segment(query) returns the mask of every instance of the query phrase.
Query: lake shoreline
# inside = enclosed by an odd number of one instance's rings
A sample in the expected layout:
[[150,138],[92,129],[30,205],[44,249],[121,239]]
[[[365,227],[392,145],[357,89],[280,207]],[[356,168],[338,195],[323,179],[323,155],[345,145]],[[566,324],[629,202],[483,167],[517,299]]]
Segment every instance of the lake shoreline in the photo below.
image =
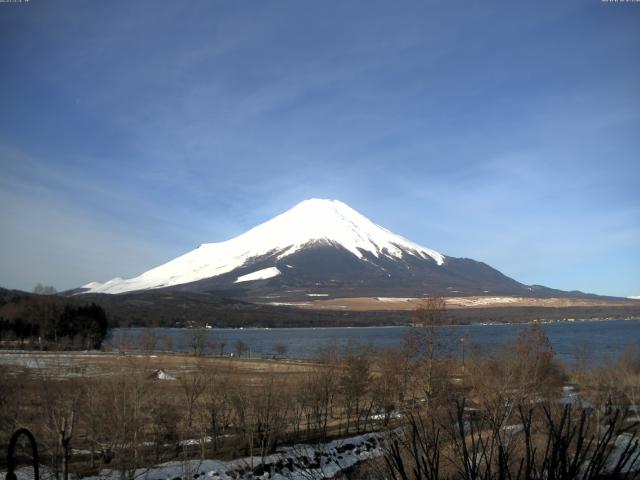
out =
[[[408,332],[420,331],[420,327],[397,326],[368,327],[306,327],[272,328],[152,328],[136,327],[112,329],[101,350],[41,350],[32,344],[23,349],[6,343],[0,346],[0,355],[38,356],[43,355],[99,356],[136,355],[201,355],[223,358],[235,357],[270,360],[292,360],[309,361],[315,358],[321,350],[334,347],[340,352],[352,346],[371,347],[377,349],[398,348]],[[640,345],[640,326],[637,318],[627,319],[591,319],[530,323],[504,323],[436,326],[439,337],[448,355],[461,355],[464,339],[466,351],[491,355],[510,343],[523,329],[533,325],[538,325],[545,330],[558,357],[572,362],[578,347],[588,347],[595,357],[618,357],[631,342]],[[195,349],[193,340],[199,336],[202,346]],[[242,345],[243,350],[238,351],[238,345]]]

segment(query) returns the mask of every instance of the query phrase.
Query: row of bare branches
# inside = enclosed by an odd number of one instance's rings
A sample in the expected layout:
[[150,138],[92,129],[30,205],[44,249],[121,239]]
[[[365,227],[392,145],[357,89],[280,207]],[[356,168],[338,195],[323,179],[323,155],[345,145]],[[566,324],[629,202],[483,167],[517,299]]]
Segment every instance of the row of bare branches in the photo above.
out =
[[386,474],[394,480],[408,480],[458,478],[469,480],[483,480],[506,479],[511,480],[560,479],[637,478],[640,474],[640,442],[637,435],[637,425],[627,425],[625,412],[619,409],[611,411],[604,420],[596,419],[593,411],[569,405],[562,407],[546,404],[526,407],[519,405],[514,420],[518,423],[497,427],[489,417],[470,419],[463,400],[436,414],[411,413],[408,426],[391,433],[385,457]]

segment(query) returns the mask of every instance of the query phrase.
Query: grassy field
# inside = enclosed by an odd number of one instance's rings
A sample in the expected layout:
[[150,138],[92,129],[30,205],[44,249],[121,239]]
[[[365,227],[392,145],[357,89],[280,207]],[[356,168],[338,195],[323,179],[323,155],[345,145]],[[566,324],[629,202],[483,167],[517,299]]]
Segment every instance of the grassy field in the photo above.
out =
[[293,377],[307,373],[316,368],[318,364],[294,360],[284,360],[204,356],[175,353],[145,353],[131,352],[127,353],[109,352],[51,352],[29,351],[0,351],[0,363],[5,375],[20,375],[57,378],[90,377],[103,377],[121,374],[146,372],[150,375],[161,370],[177,378],[183,375],[205,370],[221,372],[231,372],[239,377],[254,380],[264,373]]

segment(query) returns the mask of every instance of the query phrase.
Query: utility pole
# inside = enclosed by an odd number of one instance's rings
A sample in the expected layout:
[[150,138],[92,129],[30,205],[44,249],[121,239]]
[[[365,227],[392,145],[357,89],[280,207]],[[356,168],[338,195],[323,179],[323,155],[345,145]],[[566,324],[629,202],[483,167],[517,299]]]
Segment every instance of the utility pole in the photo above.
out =
[[465,339],[466,338],[462,337],[460,339],[462,354],[462,372],[463,378],[464,380],[465,370]]

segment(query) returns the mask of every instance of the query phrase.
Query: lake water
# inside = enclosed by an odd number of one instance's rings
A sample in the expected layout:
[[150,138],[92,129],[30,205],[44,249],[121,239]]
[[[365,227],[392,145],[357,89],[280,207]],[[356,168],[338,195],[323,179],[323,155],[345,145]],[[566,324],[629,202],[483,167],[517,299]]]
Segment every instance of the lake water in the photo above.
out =
[[[398,347],[410,327],[347,327],[343,328],[291,328],[269,329],[206,329],[202,330],[163,328],[152,329],[157,338],[171,337],[171,351],[187,352],[192,350],[191,339],[195,332],[203,332],[211,346],[204,351],[218,354],[220,341],[224,342],[224,354],[235,352],[235,344],[239,339],[248,346],[252,357],[273,357],[278,344],[286,345],[285,356],[291,358],[313,358],[321,347],[335,344],[339,350],[344,350],[349,344],[370,345],[376,348]],[[569,364],[573,363],[578,348],[589,353],[591,361],[598,362],[608,357],[615,358],[630,344],[640,347],[640,320],[601,320],[545,324],[541,325],[546,332],[554,350],[560,360]],[[514,340],[527,325],[496,324],[492,325],[471,325],[438,327],[438,336],[452,355],[461,356],[464,342],[465,356],[476,352],[491,355]],[[140,328],[112,330],[108,342],[115,345],[126,337],[135,342],[145,330]],[[164,342],[160,340],[157,348],[162,349]]]

